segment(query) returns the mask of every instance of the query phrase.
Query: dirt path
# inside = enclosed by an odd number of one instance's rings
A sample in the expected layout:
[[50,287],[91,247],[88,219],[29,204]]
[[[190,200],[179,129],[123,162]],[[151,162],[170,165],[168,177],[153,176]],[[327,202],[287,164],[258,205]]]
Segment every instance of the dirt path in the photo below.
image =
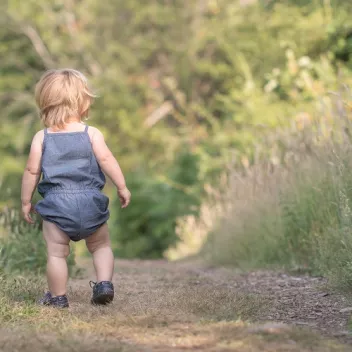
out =
[[117,293],[115,302],[107,307],[93,307],[88,304],[91,293],[87,281],[93,278],[90,263],[83,277],[70,282],[70,308],[67,312],[48,308],[42,308],[25,318],[21,324],[6,324],[0,332],[0,351],[108,351],[161,351],[235,351],[248,352],[271,351],[303,352],[308,351],[352,351],[351,341],[347,326],[351,310],[347,299],[326,289],[324,279],[288,276],[282,273],[260,272],[241,274],[228,269],[212,268],[193,263],[169,263],[162,261],[118,261],[114,281]]

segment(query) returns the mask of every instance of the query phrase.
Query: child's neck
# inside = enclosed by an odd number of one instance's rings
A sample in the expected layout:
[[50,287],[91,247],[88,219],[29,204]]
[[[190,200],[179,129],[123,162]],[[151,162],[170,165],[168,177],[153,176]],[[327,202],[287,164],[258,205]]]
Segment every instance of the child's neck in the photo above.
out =
[[81,120],[75,119],[69,119],[66,123],[63,128],[58,128],[57,126],[53,126],[49,129],[53,132],[67,131],[70,132],[80,131],[82,128],[82,124],[84,124]]
[[75,117],[70,117],[72,118],[68,118],[66,124],[64,125],[75,124],[73,123],[78,123],[82,124],[82,122],[83,124],[82,119]]

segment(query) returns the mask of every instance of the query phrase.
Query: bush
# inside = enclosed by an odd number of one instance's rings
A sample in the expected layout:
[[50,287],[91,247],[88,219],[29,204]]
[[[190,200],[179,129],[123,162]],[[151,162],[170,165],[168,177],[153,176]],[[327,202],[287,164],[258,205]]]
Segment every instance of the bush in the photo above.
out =
[[[0,213],[0,227],[1,231],[0,236],[0,260],[2,271],[10,273],[22,273],[39,274],[45,272],[47,255],[46,254],[46,248],[41,229],[41,223],[37,222],[33,225],[28,224],[22,220],[19,214],[16,210],[10,210]],[[68,265],[71,272],[73,271],[75,263],[73,252],[68,259]]]
[[152,176],[135,173],[126,178],[132,194],[132,201],[128,208],[121,211],[116,210],[121,207],[118,199],[112,206],[116,213],[116,219],[114,224],[111,228],[117,255],[125,257],[160,258],[168,247],[172,246],[177,242],[176,223],[178,218],[187,214],[197,214],[200,201],[200,196],[198,188],[198,164],[195,156],[185,151],[179,154],[169,179],[159,180]]

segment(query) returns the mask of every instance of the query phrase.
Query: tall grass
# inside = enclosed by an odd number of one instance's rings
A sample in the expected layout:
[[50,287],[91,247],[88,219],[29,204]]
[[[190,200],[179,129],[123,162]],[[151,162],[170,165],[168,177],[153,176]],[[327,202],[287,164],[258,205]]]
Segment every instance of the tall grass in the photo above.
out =
[[[13,209],[3,209],[0,213],[0,272],[15,274],[41,274],[45,271],[47,255],[46,254],[46,248],[41,229],[41,222],[37,222],[33,225],[29,225],[22,220],[18,211]],[[68,259],[68,264],[70,272],[74,274],[76,273],[74,253],[71,253]]]
[[277,136],[274,150],[282,150],[268,163],[259,162],[240,173],[233,170],[230,174],[228,189],[222,200],[223,214],[212,229],[203,248],[202,253],[209,260],[217,264],[234,265],[245,268],[278,266],[292,269],[305,270],[328,277],[341,288],[352,288],[352,171],[351,120],[343,98],[340,94],[337,99],[324,112],[323,117],[301,130]]

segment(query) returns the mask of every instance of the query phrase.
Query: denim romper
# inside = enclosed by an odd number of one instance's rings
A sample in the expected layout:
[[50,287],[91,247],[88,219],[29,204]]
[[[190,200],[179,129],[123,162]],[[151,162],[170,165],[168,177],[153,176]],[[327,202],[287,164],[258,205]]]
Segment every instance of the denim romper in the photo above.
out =
[[108,205],[110,200],[101,192],[105,184],[105,177],[97,161],[93,152],[87,126],[83,132],[49,133],[46,128],[44,131],[44,138],[41,170],[42,178],[38,186],[38,191],[44,199],[37,203],[35,209],[44,220],[54,223],[74,241],[78,241],[87,237],[93,233],[109,219]]

